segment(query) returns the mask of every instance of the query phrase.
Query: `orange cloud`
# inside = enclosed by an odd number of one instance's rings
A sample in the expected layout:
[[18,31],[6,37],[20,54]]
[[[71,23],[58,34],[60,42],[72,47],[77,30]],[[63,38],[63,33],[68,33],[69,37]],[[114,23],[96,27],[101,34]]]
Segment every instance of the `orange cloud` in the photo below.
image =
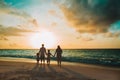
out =
[[56,27],[57,25],[56,21],[55,23],[54,21],[51,25],[51,26]]
[[8,37],[7,39],[5,36],[0,36],[0,40],[8,41]]
[[116,38],[120,36],[120,32],[113,33],[109,32],[108,32],[103,36],[108,37],[112,37]]
[[7,27],[0,25],[0,33],[1,35],[10,36],[21,36],[22,34],[20,33],[33,32],[32,30],[23,29],[14,27]]
[[53,10],[49,10],[48,13],[52,15],[56,15],[56,12]]
[[38,27],[38,24],[36,19],[34,19],[29,22],[31,23],[36,27]]

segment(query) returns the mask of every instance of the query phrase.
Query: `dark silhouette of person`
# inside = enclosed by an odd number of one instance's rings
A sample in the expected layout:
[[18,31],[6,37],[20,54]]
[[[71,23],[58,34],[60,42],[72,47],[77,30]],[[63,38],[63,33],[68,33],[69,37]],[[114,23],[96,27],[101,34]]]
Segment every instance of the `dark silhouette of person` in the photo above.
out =
[[50,51],[51,50],[48,50],[47,57],[47,64],[50,65],[50,61],[51,55],[53,56]]
[[57,54],[56,58],[57,56],[57,62],[58,66],[62,67],[61,66],[61,64],[62,52],[63,52],[60,46],[58,45],[56,50],[54,56]]
[[44,44],[42,44],[42,46],[39,51],[39,52],[41,63],[42,65],[42,60],[44,64],[45,63],[45,59],[46,49],[44,46]]
[[39,53],[36,53],[36,56],[37,64],[39,64]]

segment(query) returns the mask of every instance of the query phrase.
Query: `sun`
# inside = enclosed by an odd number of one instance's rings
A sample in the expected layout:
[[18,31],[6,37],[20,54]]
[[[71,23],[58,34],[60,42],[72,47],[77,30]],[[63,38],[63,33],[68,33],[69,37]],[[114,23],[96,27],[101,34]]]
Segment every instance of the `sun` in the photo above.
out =
[[54,47],[56,43],[56,39],[55,35],[51,32],[45,31],[41,31],[43,32],[39,32],[32,34],[32,35],[30,39],[30,43],[33,48],[40,48],[42,43],[43,44],[44,44],[46,48],[53,48]]

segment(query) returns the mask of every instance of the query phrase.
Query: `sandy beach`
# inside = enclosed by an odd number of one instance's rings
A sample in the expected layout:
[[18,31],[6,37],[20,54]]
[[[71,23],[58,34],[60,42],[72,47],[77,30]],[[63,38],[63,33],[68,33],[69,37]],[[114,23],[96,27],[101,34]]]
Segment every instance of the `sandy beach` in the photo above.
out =
[[24,59],[10,58],[6,59],[2,58],[0,58],[0,80],[120,80],[120,68],[103,67],[101,66],[92,65],[76,63],[64,62],[62,62],[62,66],[61,68],[56,65],[56,61],[52,61],[50,66],[46,65],[48,64],[44,64],[40,65],[42,64],[37,65],[35,60],[29,59]]

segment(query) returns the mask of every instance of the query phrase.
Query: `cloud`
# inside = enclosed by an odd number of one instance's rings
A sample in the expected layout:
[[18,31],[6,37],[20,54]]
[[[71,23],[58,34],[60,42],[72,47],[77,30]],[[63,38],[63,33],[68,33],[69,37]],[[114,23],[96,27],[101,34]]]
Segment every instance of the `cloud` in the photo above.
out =
[[[13,7],[12,7],[8,4],[3,1],[5,0],[1,0],[0,3],[0,25],[6,25],[4,26],[8,25],[13,26],[22,25],[26,25],[30,24],[28,25],[34,27],[38,26],[38,24],[36,20],[36,19],[33,18],[28,14],[26,12],[19,9],[17,9]],[[27,25],[26,27],[28,27]]]
[[48,13],[52,15],[56,15],[56,11],[54,10],[49,10]]
[[120,0],[64,0],[60,5],[60,7],[62,11],[63,12],[65,17],[69,23],[69,24],[75,28],[76,28],[77,31],[81,33],[93,33],[97,34],[100,33],[104,33],[108,32],[108,31],[110,24],[111,24],[116,21],[120,19]]
[[75,38],[83,41],[93,41],[95,39],[93,35],[94,34],[90,34],[86,33],[88,34],[84,33],[83,34],[79,34],[81,35]]
[[14,47],[19,46],[15,43],[9,43],[9,45],[10,47]]
[[32,18],[30,15],[23,11],[12,7],[8,4],[3,1],[5,0],[0,0],[0,40],[8,41],[8,38],[6,37],[11,36],[23,36],[27,34],[28,33],[37,31],[36,30],[36,26],[37,28],[38,24],[36,20],[37,19]]
[[0,3],[0,12],[3,13],[8,13],[9,14],[18,16],[26,18],[30,18],[30,15],[29,15],[23,11],[17,9],[12,7],[8,4],[3,1],[5,0],[1,0]]
[[55,9],[50,9],[49,11],[48,9],[48,14],[49,14],[54,17],[61,19],[63,19],[63,16],[61,15],[61,11],[57,10],[59,11],[53,10]]
[[16,7],[11,7],[10,4],[5,3],[4,0],[0,0],[0,36],[6,36],[0,38],[0,40],[7,40],[7,38],[5,38],[5,37],[10,36],[21,36],[25,35],[25,33],[33,32],[37,32],[35,31],[39,28],[35,28],[39,26],[38,25],[37,20],[33,18],[28,14],[20,9],[14,8]]
[[8,39],[4,36],[0,36],[0,40],[8,41]]
[[116,38],[120,36],[120,32],[118,32],[114,33],[109,32],[105,33],[104,37],[105,36],[106,37],[110,37],[108,38],[112,37]]
[[21,33],[32,32],[34,31],[30,30],[24,29],[17,27],[7,27],[0,25],[0,35],[9,36],[22,36],[23,34]]
[[82,38],[83,41],[93,41],[94,39],[90,37],[91,38]]
[[0,0],[0,8],[2,8],[9,7],[5,4],[4,0]]
[[58,24],[55,22],[54,21],[51,25],[52,27],[56,27]]
[[38,23],[36,19],[32,19],[34,20],[30,20],[30,23],[34,25],[36,27],[38,27]]

